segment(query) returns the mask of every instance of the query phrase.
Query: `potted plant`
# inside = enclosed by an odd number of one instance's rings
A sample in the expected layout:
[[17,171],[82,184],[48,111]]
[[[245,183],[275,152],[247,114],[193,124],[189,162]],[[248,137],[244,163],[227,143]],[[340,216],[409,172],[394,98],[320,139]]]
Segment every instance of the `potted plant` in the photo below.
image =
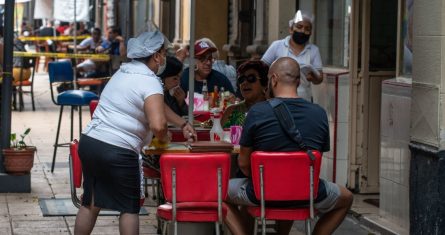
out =
[[10,139],[11,143],[11,147],[3,150],[4,165],[6,172],[10,174],[21,175],[29,173],[33,166],[34,159],[34,155],[36,151],[36,147],[32,146],[28,146],[23,139],[30,133],[31,129],[27,128],[24,133],[20,135],[20,140],[16,137],[16,133],[11,133]]

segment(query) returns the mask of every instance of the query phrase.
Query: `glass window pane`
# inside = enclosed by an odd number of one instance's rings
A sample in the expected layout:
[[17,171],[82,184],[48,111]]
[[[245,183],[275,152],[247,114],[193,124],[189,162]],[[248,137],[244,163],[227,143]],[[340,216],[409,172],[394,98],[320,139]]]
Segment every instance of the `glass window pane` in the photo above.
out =
[[391,71],[395,70],[396,64],[397,24],[397,1],[375,0],[371,1],[370,34],[369,69],[371,71]]
[[349,49],[349,29],[351,5],[351,0],[338,0],[334,1],[328,0],[317,0],[316,16],[315,23],[316,21],[315,34],[315,44],[319,47],[324,67],[325,66],[348,67]]
[[412,10],[414,0],[405,0],[404,19],[403,17],[402,28],[402,33],[403,47],[401,64],[402,69],[401,73],[405,76],[411,77],[412,71],[412,56],[413,52],[412,47],[413,31],[413,8]]

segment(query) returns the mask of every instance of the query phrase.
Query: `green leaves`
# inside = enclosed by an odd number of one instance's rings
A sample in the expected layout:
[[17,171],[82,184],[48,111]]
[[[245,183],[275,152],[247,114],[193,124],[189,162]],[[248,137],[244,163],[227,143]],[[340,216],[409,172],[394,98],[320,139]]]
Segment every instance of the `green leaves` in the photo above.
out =
[[16,133],[11,133],[10,138],[11,144],[11,148],[19,149],[23,149],[27,147],[27,145],[24,140],[25,137],[30,133],[31,129],[32,128],[27,128],[24,133],[20,135],[20,140],[17,139]]
[[16,140],[16,133],[11,133],[10,140],[11,142],[15,142]]

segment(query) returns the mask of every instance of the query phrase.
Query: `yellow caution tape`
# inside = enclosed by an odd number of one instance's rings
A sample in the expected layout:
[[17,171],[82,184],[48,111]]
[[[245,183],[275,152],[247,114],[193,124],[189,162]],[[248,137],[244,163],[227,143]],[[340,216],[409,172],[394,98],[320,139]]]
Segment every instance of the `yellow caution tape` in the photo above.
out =
[[106,61],[110,60],[110,56],[107,54],[77,54],[59,53],[39,52],[28,52],[14,51],[12,56],[19,57],[38,57],[43,56],[47,57],[60,58],[58,59],[65,58],[69,58],[86,59],[90,59],[100,61]]
[[[59,41],[69,41],[74,40],[74,36],[29,36],[27,37],[23,36],[19,36],[18,38],[23,41],[44,41],[48,40]],[[75,37],[77,38],[75,39],[85,39],[91,36],[87,35],[80,35]]]

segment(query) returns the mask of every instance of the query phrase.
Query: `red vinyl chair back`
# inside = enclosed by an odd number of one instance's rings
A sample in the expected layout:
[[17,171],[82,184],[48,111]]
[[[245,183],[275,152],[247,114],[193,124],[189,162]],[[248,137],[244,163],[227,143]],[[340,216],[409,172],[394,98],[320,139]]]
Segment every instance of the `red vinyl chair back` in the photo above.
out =
[[[256,218],[255,221],[254,234],[257,234],[257,224],[258,220],[262,220],[262,235],[266,235],[266,220],[306,220],[306,234],[311,234],[311,227],[310,222],[314,217],[315,214],[313,204],[318,192],[319,177],[321,162],[321,153],[317,151],[299,152],[264,152],[256,151],[251,154],[251,165],[252,181],[256,198],[260,199],[260,207],[248,207],[249,214]],[[279,201],[309,201],[309,206],[297,208],[279,208],[267,207],[268,203]]]
[[[251,160],[252,179],[256,198],[260,199],[260,175],[259,166],[264,165],[264,196],[266,201],[281,201],[304,200],[309,200],[310,166],[310,159],[306,152],[260,152],[258,151],[251,154]],[[316,158],[314,164],[314,199],[316,196],[318,191],[319,177],[321,161],[321,154],[317,151],[313,151],[314,155]]]
[[82,179],[82,168],[80,159],[78,153],[78,147],[79,143],[75,138],[70,144],[70,159],[71,163],[70,170],[72,170],[72,176],[73,174],[72,182],[76,188],[80,188],[81,187]]
[[81,201],[77,194],[77,189],[81,187],[82,185],[82,167],[80,159],[78,153],[78,147],[79,143],[75,138],[70,144],[69,165],[70,178],[71,198],[74,205],[78,208],[80,208],[81,202]]
[[89,108],[91,117],[92,117],[95,110],[99,102],[99,100],[92,100],[89,104]]
[[161,179],[162,184],[166,201],[171,202],[172,200],[172,169],[176,168],[176,199],[177,203],[184,202],[217,202],[218,198],[218,185],[217,172],[220,167],[222,171],[222,200],[225,200],[227,194],[229,175],[230,177],[230,155],[225,153],[188,153],[186,154],[163,154],[160,159]]

